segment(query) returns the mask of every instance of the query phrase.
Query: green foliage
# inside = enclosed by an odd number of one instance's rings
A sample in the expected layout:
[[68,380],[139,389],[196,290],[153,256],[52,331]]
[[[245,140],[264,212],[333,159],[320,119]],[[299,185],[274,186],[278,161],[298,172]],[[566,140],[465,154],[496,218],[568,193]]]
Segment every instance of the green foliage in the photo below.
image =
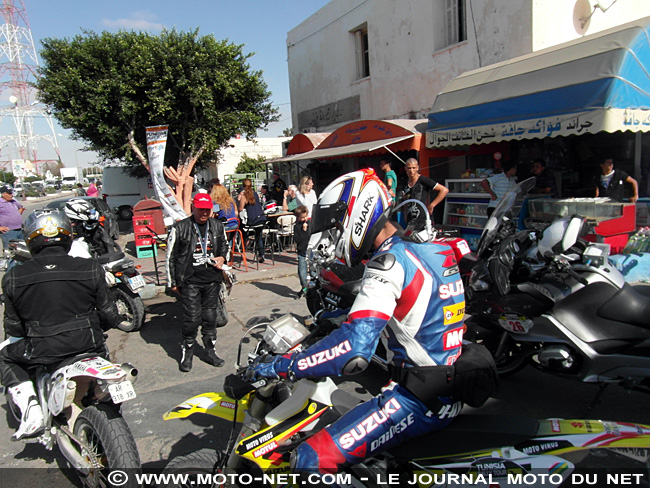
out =
[[128,144],[128,135],[131,131],[139,149],[146,158],[145,126],[170,125],[164,164],[175,166],[202,152],[204,156],[197,163],[198,167],[212,159],[212,154],[230,138],[239,133],[252,138],[257,131],[277,119],[276,110],[271,107],[269,92],[260,71],[252,71],[246,60],[252,55],[243,53],[242,46],[215,39],[212,35],[199,36],[198,31],[178,32],[174,29],[155,36],[142,32],[95,33],[88,31],[71,39],[48,38],[43,41],[41,75],[36,83],[40,100],[50,106],[53,114],[64,128],[72,129],[72,138],[85,141],[87,149],[97,151],[103,163],[118,160],[137,167],[137,158]]
[[286,137],[291,137],[293,136],[293,132],[292,128],[285,128],[283,131],[283,136]]
[[245,154],[243,154],[240,161],[237,166],[235,170],[236,173],[248,173],[265,172],[267,165],[263,163],[267,160],[265,157],[261,155],[255,158],[250,157]]
[[10,185],[13,185],[17,178],[16,178],[12,172],[4,171],[0,171],[0,178],[2,182]]

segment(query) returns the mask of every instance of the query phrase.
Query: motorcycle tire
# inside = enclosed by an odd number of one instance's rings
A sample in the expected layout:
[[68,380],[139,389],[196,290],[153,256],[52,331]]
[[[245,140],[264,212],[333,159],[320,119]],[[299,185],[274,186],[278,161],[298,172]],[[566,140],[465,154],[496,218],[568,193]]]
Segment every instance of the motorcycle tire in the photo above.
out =
[[317,289],[313,288],[307,290],[306,294],[306,298],[307,306],[312,316],[316,316],[316,313],[324,308],[320,295]]
[[102,465],[102,469],[97,473],[90,472],[86,477],[80,476],[83,483],[89,486],[114,486],[106,477],[114,470],[120,470],[128,473],[128,481],[123,485],[128,488],[138,486],[134,473],[141,473],[141,463],[135,440],[126,422],[115,405],[109,404],[99,404],[85,408],[79,415],[74,424],[73,433],[92,449]]
[[200,485],[194,475],[201,474],[210,474],[214,473],[215,465],[221,462],[223,454],[211,449],[203,449],[196,452],[177,457],[171,460],[163,470],[163,474],[178,475],[188,475],[183,483],[174,484],[169,482],[165,487],[182,486],[190,486],[199,488],[212,486],[212,483],[208,482]]
[[119,329],[126,332],[133,332],[139,330],[144,322],[145,314],[144,305],[140,296],[128,290],[126,290],[118,286],[110,289],[117,306],[118,314],[125,316],[124,320],[117,325]]

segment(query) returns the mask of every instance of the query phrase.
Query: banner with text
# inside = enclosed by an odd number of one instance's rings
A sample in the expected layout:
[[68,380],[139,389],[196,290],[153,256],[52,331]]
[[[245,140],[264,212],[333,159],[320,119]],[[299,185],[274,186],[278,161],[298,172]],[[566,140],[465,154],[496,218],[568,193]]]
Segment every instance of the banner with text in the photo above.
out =
[[168,126],[155,126],[146,128],[147,149],[150,168],[155,192],[157,197],[163,205],[164,212],[175,221],[183,219],[187,217],[187,215],[179,203],[169,187],[165,179],[163,170],[167,136]]

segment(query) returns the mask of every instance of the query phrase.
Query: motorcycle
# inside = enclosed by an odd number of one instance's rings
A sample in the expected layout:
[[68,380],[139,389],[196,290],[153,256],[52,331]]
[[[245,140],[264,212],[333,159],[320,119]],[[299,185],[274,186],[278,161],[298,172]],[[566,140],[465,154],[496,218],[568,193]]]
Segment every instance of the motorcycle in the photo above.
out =
[[520,183],[503,198],[488,221],[479,242],[477,263],[473,270],[466,293],[469,315],[465,339],[484,344],[493,353],[499,374],[511,374],[528,365],[559,376],[604,385],[615,383],[628,388],[650,393],[650,332],[647,318],[650,311],[650,299],[638,289],[626,283],[622,275],[607,260],[608,246],[579,239],[589,226],[585,218],[576,215],[559,219],[542,229],[518,230],[517,220],[512,213],[535,182],[533,177]]
[[[144,303],[138,293],[146,284],[143,278],[138,271],[133,260],[129,259],[121,252],[111,252],[97,256],[97,260],[104,270],[105,278],[118,309],[118,313],[123,319],[118,325],[118,329],[128,332],[138,331],[144,323],[145,315]],[[7,269],[17,264],[21,264],[32,258],[24,240],[11,240],[9,245],[10,251]],[[93,257],[87,244],[83,238],[75,238],[69,254],[76,257],[89,258]]]
[[[330,240],[318,235],[310,241],[308,249],[308,259],[310,278],[306,295],[307,306],[311,314],[316,318],[324,312],[331,312],[339,309],[344,310],[350,308],[359,292],[365,268],[365,261],[350,269],[342,262],[336,259],[332,260],[332,249],[329,249]],[[423,203],[418,200],[411,199],[401,203],[393,209],[391,216],[396,216],[403,206],[415,204],[424,207],[423,213],[426,217],[424,228],[412,228],[407,226],[405,233],[420,242],[432,242],[449,246],[460,268],[461,276],[468,277],[474,262],[474,257],[466,240],[458,236],[456,231],[433,227],[427,210]]]
[[[56,445],[70,464],[78,473],[84,485],[93,487],[110,485],[107,476],[114,469],[138,472],[142,469],[135,440],[120,411],[120,404],[136,397],[133,384],[139,372],[129,363],[118,365],[92,354],[82,354],[66,360],[50,374],[44,365],[33,374],[39,404],[43,412],[45,429],[39,437],[22,439],[24,442],[39,443],[50,451]],[[21,413],[7,391],[6,398],[9,409],[15,419],[20,423]],[[1,344],[0,348],[11,342],[22,339],[12,338]]]
[[[564,482],[574,482],[582,470],[590,467],[646,470],[650,456],[650,426],[593,420],[539,420],[508,416],[460,415],[445,430],[420,437],[352,466],[321,481],[351,486],[381,486],[415,484],[422,486],[449,486],[463,483],[487,486],[497,484],[558,486]],[[360,402],[358,398],[338,388],[330,378],[315,380],[263,379],[251,383],[244,380],[240,370],[226,378],[223,392],[204,393],[184,401],[162,416],[165,420],[180,419],[200,413],[231,421],[232,428],[225,453],[207,449],[171,459],[164,471],[172,485],[195,486],[215,484],[242,485],[258,480],[274,485],[297,485],[306,481],[291,471],[289,463],[292,451],[301,443],[337,419]],[[243,336],[239,346],[237,368],[241,364],[242,346],[252,336],[258,340],[256,347],[248,356],[248,363],[264,353],[282,354],[310,344],[310,331],[288,314],[268,324],[259,324]],[[306,474],[308,483],[317,483],[319,479]],[[265,326],[262,337],[253,330]]]

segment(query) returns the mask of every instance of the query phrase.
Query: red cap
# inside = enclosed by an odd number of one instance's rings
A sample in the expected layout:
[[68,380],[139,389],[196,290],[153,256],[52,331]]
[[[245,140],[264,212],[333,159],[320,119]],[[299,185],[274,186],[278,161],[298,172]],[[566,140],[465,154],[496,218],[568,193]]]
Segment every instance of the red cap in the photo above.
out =
[[213,203],[211,197],[206,193],[197,193],[193,199],[193,205],[195,208],[206,209],[213,209]]

